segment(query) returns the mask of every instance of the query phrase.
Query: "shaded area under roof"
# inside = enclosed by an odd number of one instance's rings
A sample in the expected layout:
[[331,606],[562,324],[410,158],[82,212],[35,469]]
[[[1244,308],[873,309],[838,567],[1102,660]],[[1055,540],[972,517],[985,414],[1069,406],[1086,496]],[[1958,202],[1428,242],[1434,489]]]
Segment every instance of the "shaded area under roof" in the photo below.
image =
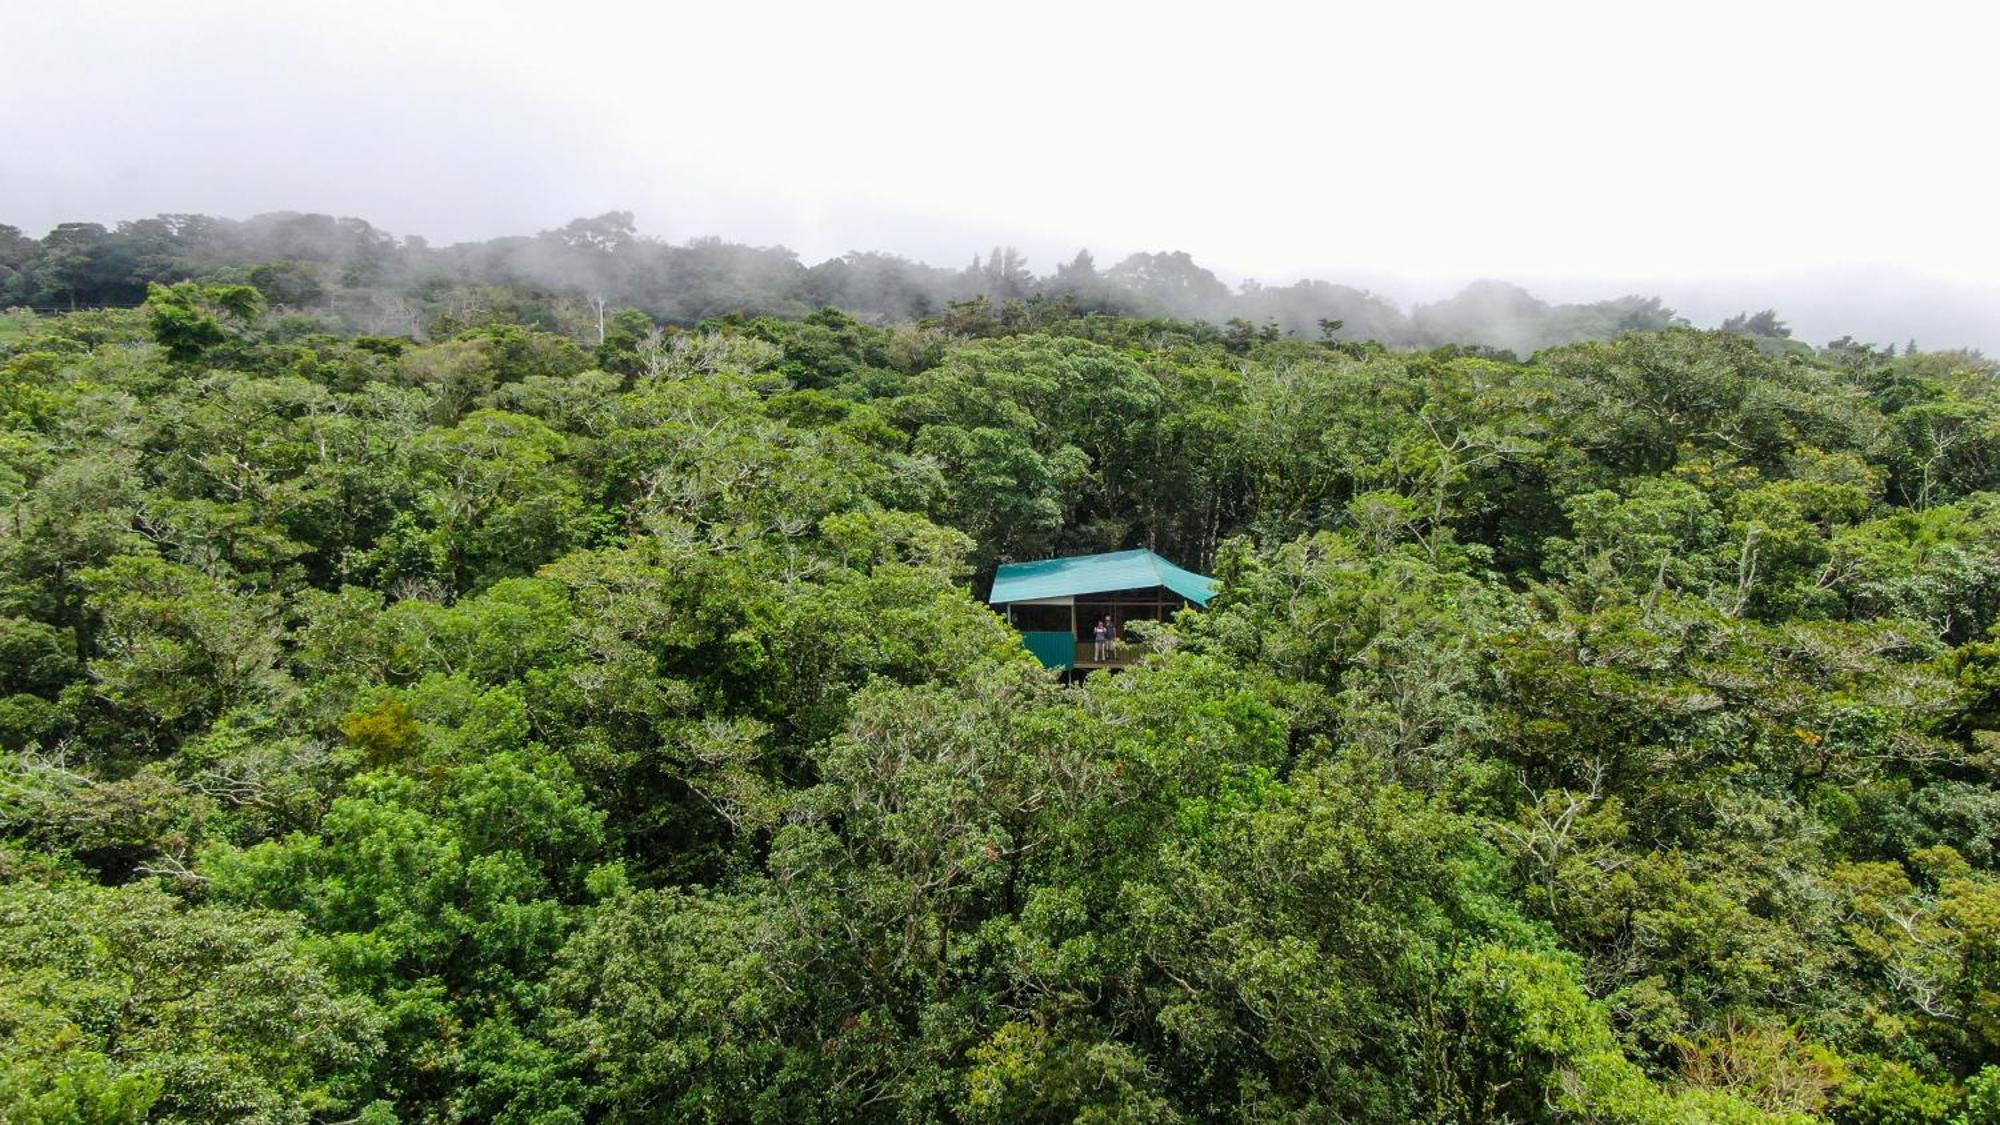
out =
[[1164,587],[1198,605],[1206,605],[1215,592],[1216,580],[1187,570],[1144,548],[1118,552],[1004,564],[999,566],[988,601],[995,604],[1084,595],[1139,588]]

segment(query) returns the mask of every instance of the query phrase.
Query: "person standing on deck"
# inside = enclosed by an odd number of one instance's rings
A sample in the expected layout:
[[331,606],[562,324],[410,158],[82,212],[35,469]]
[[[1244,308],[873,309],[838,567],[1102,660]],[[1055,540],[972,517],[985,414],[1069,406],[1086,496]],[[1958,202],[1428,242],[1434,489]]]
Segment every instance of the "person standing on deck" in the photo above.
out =
[[1093,659],[1098,662],[1105,662],[1110,658],[1115,634],[1109,615],[1100,618],[1094,629],[1094,638]]

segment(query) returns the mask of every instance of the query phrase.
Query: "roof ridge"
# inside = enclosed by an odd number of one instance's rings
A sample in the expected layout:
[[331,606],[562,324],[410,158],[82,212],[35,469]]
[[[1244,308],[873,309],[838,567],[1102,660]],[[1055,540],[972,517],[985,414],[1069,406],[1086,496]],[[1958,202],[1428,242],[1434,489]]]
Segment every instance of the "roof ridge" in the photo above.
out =
[[1187,570],[1148,547],[1134,547],[1114,551],[1003,563],[998,567],[987,599],[992,603],[1104,591],[1143,585],[1168,588],[1199,604],[1205,604],[1215,585],[1213,578]]

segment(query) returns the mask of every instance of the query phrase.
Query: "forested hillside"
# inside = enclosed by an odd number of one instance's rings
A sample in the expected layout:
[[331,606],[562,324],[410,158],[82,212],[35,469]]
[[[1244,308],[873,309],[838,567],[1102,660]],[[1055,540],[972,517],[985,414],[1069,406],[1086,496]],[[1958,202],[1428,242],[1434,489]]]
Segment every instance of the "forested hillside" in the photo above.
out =
[[[353,257],[174,266],[202,278],[76,299],[141,307],[8,315],[0,334],[0,1119],[29,1122],[1251,1121],[1992,1122],[2000,1112],[2000,383],[1977,355],[1795,347],[1673,326],[1511,358],[1462,346],[1410,351],[1376,328],[1300,333],[1094,313],[1089,297],[874,304],[897,269],[864,258],[805,272],[783,305],[680,281],[705,249],[683,246],[606,293],[442,279],[422,301],[374,273],[365,231]],[[999,561],[1143,545],[1222,581],[1212,606],[1146,635],[1139,667],[1058,685],[978,596]],[[39,242],[6,284],[48,306],[73,274]]]
[[[503,316],[544,330],[594,336],[608,308],[634,308],[663,323],[688,326],[725,313],[801,317],[830,306],[877,324],[944,315],[995,316],[1010,301],[1048,313],[1101,313],[1204,321],[1247,336],[1371,340],[1399,346],[1480,345],[1526,354],[1542,347],[1685,323],[1657,298],[1630,296],[1588,304],[1552,305],[1509,283],[1479,282],[1452,298],[1410,310],[1362,289],[1312,280],[1276,287],[1249,281],[1233,289],[1184,252],[1136,253],[1100,270],[1088,250],[1040,275],[1012,248],[998,247],[961,269],[944,269],[884,253],[856,252],[808,266],[790,250],[702,238],[675,245],[638,233],[631,212],[612,212],[534,235],[433,248],[421,237],[398,238],[360,219],[278,212],[241,221],[181,213],[116,224],[65,223],[37,239],[0,225],[0,307],[16,304],[48,311],[139,304],[150,285],[200,278],[254,285],[302,332],[312,327],[350,332],[422,335]],[[1769,313],[1766,320],[1740,330],[1781,339],[1790,333]]]

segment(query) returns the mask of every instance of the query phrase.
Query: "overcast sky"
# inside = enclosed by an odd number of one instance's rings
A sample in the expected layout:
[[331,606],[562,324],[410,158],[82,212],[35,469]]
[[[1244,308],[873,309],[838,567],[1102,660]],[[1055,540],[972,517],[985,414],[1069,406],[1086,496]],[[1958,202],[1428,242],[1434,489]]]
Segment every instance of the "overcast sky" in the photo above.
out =
[[12,98],[0,152],[0,220],[37,234],[59,221],[195,211],[239,217],[280,208],[349,214],[439,242],[530,232],[610,209],[633,209],[645,233],[787,244],[809,259],[874,248],[953,265],[1000,242],[1021,247],[1040,271],[1087,245],[1104,263],[1135,249],[1185,249],[1229,279],[1318,277],[1367,284],[1406,300],[1439,296],[1472,277],[1506,277],[1561,299],[1645,288],[1705,320],[1738,304],[1778,304],[1810,340],[1815,331],[2000,347],[2000,223],[1995,222],[1993,45],[2000,18],[1972,3],[1615,3],[1129,4],[615,4],[582,2],[40,3],[0,0],[0,60]]

